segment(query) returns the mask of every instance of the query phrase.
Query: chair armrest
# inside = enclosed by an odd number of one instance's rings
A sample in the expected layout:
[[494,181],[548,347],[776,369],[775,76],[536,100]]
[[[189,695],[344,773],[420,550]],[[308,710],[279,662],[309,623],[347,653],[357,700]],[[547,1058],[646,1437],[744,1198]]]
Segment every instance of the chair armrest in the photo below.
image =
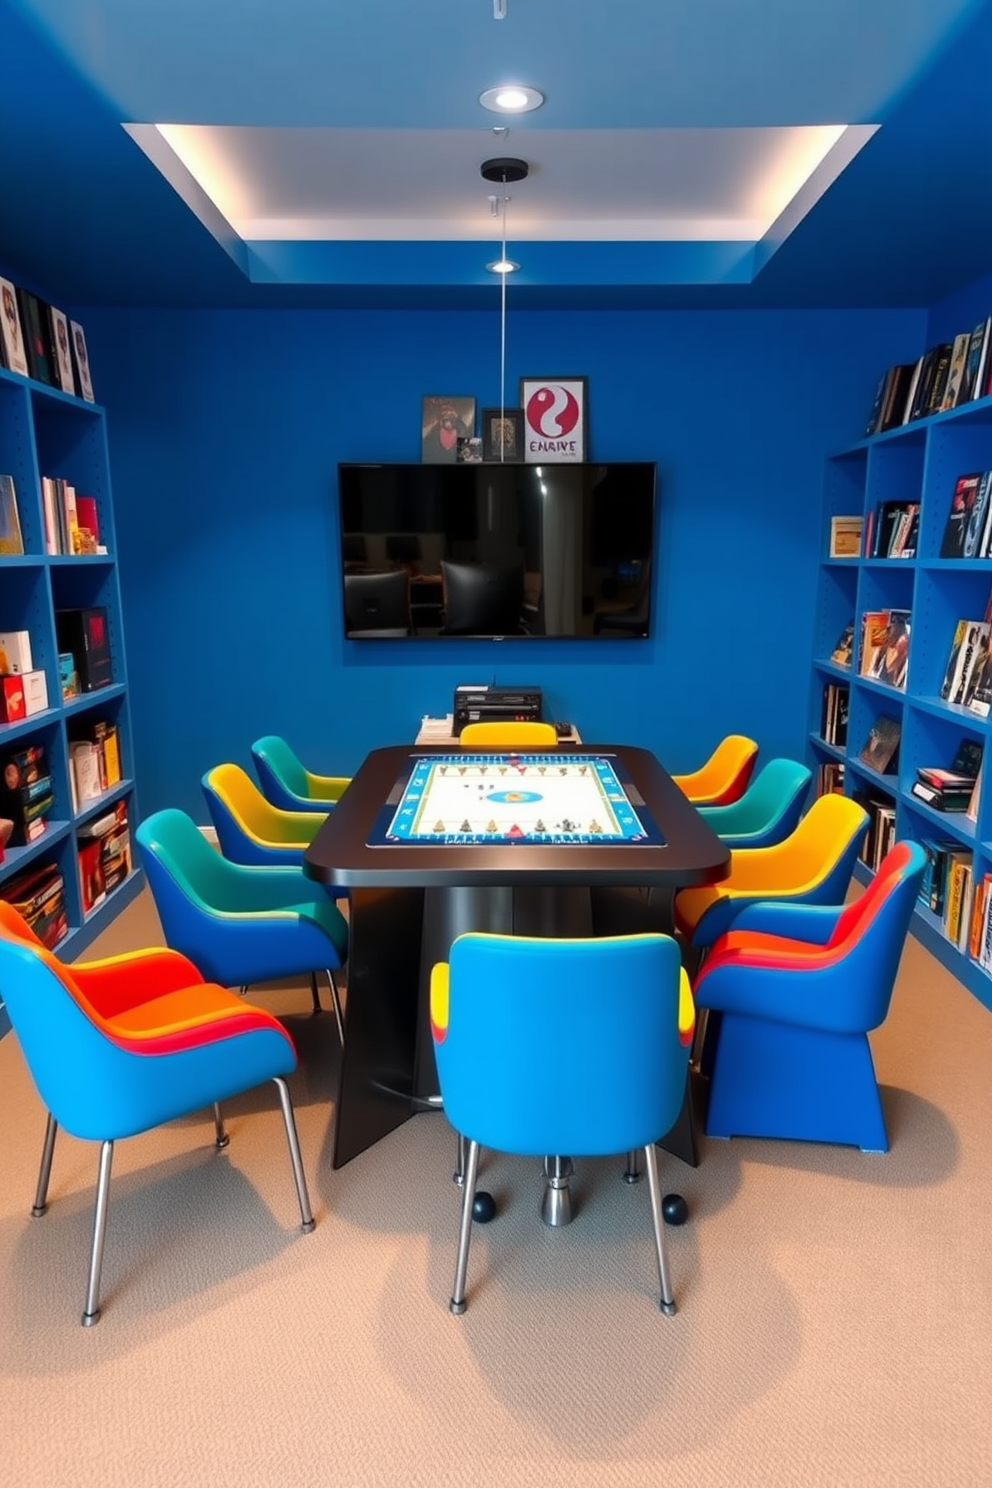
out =
[[743,904],[733,919],[733,931],[751,931],[782,936],[790,939],[803,940],[813,944],[825,945],[833,933],[844,906],[823,906],[768,900],[758,900]]

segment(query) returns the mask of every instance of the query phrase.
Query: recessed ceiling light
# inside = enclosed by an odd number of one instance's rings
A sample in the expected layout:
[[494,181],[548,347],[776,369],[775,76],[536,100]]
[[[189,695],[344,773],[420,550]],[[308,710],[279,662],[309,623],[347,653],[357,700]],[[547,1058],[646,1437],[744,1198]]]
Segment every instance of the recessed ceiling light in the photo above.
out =
[[543,93],[534,88],[522,85],[508,84],[486,90],[480,96],[480,102],[486,109],[500,113],[520,114],[534,110],[541,106],[545,100]]
[[486,269],[493,273],[505,275],[509,274],[518,270],[521,265],[507,258],[502,258],[486,264]]

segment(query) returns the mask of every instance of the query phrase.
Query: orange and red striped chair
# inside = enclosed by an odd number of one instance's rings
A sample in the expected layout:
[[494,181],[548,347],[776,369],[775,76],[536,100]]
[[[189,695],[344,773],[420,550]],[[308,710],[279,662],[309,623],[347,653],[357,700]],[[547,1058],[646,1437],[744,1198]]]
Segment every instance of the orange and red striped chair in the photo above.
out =
[[887,1151],[888,1139],[867,1035],[887,1017],[900,959],[927,858],[916,842],[902,841],[889,851],[867,889],[856,901],[841,907],[756,902],[742,911],[731,930],[717,938],[694,983],[696,1008],[708,1011],[709,1096],[706,1135],[772,1137],[855,1145],[866,1151]]

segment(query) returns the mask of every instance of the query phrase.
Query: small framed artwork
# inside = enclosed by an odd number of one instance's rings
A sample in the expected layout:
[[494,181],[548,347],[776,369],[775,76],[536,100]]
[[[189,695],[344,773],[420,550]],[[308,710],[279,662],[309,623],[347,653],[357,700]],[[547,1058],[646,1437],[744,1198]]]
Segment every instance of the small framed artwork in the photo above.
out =
[[95,401],[84,331],[81,325],[74,321],[70,321],[71,343],[80,392],[85,400],[91,402]]
[[523,417],[523,459],[529,463],[583,463],[587,456],[587,378],[581,376],[554,378],[520,378],[520,401]]
[[457,463],[482,463],[482,440],[476,437],[470,438],[459,436],[457,450]]
[[76,392],[69,337],[68,321],[65,313],[52,306],[49,307],[52,330],[52,338],[58,383],[62,391],[73,394]]
[[449,396],[429,395],[422,399],[422,461],[426,463],[455,463],[458,458],[458,441],[475,437],[476,401],[474,397],[462,395]]
[[523,411],[518,408],[486,408],[482,414],[483,444],[483,460],[487,462],[518,462],[523,460]]
[[15,287],[9,280],[0,277],[0,338],[2,338],[3,364],[10,370],[24,376],[29,376],[27,351],[20,316]]

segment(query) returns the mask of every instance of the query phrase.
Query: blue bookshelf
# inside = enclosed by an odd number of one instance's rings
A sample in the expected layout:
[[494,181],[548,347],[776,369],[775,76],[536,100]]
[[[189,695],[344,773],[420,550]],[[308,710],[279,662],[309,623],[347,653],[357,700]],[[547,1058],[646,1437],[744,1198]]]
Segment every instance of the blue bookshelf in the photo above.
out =
[[[28,631],[33,668],[45,672],[48,707],[14,722],[0,722],[0,762],[32,744],[44,745],[55,798],[42,834],[25,846],[7,846],[0,864],[0,897],[10,897],[12,884],[26,871],[55,865],[63,881],[68,931],[56,948],[60,958],[72,961],[140,889],[143,875],[135,865],[121,883],[91,908],[85,907],[77,854],[80,831],[122,801],[131,825],[139,818],[132,773],[133,750],[104,408],[0,368],[0,473],[13,476],[24,554],[0,554],[0,633]],[[106,609],[112,668],[112,684],[64,701],[60,684],[56,619],[57,610],[92,606]],[[46,551],[42,476],[61,478],[96,501],[101,551],[89,554],[53,554]],[[75,805],[70,784],[70,741],[101,721],[116,726],[122,778],[96,798]],[[0,1037],[9,1030],[9,1021],[0,1001]]]
[[[808,751],[814,770],[830,762],[844,764],[844,792],[865,791],[894,810],[895,838],[944,838],[973,854],[973,883],[992,873],[992,785],[989,781],[992,720],[939,696],[958,620],[981,620],[992,596],[992,558],[945,559],[938,556],[956,481],[963,474],[992,469],[992,397],[986,397],[862,440],[829,460],[825,476],[821,553],[829,553],[830,518],[860,514],[866,522],[881,501],[920,502],[919,537],[912,557],[874,557],[822,558],[819,570],[809,711]],[[950,766],[959,744],[968,738],[984,745],[984,782],[975,819],[933,809],[911,794],[918,767]],[[905,690],[858,674],[860,620],[867,611],[893,608],[911,610],[909,656]],[[916,938],[986,1006],[992,1009],[992,976],[969,954],[967,943],[948,939],[942,917],[919,903],[911,927]],[[901,729],[896,768],[881,775],[859,758],[870,728],[879,715],[897,720]],[[821,732],[824,687],[841,679],[850,686],[848,735],[843,747],[827,744]],[[838,668],[829,657],[845,624],[854,618],[856,646],[850,669]],[[862,863],[856,877],[866,883],[872,870]]]

